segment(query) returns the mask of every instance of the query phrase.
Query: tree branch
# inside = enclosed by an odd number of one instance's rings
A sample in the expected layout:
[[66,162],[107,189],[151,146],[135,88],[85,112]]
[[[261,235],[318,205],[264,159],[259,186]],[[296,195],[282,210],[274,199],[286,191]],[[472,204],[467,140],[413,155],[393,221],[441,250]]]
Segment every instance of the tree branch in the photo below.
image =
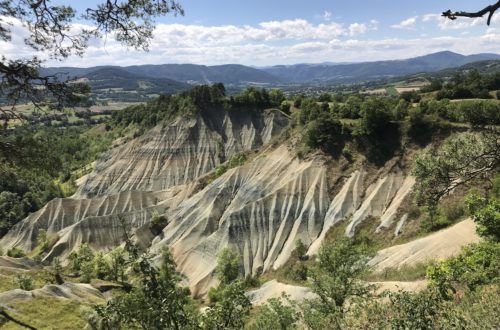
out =
[[457,17],[466,17],[473,18],[482,17],[488,13],[488,17],[487,24],[489,26],[493,15],[500,7],[500,0],[495,4],[491,5],[490,5],[477,12],[466,12],[462,11],[458,12],[453,12],[450,10],[447,11],[442,13],[442,16],[450,19],[453,20],[457,19]]
[[28,329],[35,330],[37,330],[37,328],[31,326],[23,322],[16,319],[11,316],[4,310],[0,308],[0,316],[4,317],[7,320],[15,323],[19,325]]

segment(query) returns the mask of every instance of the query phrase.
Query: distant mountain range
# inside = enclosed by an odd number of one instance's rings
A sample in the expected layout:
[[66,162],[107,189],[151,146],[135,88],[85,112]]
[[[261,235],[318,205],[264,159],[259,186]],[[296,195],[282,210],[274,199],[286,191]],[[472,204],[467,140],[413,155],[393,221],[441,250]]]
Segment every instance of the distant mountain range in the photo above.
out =
[[287,66],[283,65],[261,68],[233,64],[212,66],[185,64],[139,65],[126,67],[110,66],[101,66],[85,68],[65,67],[55,67],[43,69],[42,74],[59,74],[63,79],[70,78],[79,78],[86,81],[92,86],[94,91],[105,91],[109,93],[109,89],[139,93],[141,97],[162,93],[170,93],[188,89],[192,84],[203,84],[221,82],[229,86],[240,87],[251,85],[273,86],[300,85],[316,85],[363,82],[399,76],[405,76],[420,73],[429,73],[451,68],[459,67],[474,62],[488,60],[500,60],[500,54],[479,54],[466,56],[447,51],[422,56],[403,60],[382,61],[338,64],[327,62],[320,64],[300,64]]
[[433,72],[449,68],[458,67],[473,62],[487,60],[500,60],[500,55],[496,54],[479,54],[466,56],[448,51],[444,51],[423,56],[402,60],[382,61],[333,65],[303,64],[288,66],[277,66],[265,68],[263,70],[277,77],[281,80],[301,84],[328,83],[342,83],[366,81],[390,77],[408,75],[418,73]]

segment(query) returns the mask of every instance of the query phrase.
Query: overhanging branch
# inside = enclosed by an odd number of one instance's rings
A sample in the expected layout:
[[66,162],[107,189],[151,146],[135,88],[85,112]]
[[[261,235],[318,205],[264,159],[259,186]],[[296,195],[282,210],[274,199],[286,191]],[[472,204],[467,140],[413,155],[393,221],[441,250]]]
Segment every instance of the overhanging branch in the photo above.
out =
[[457,12],[453,12],[450,10],[447,11],[442,13],[442,16],[450,19],[453,20],[457,19],[457,17],[467,17],[471,18],[484,17],[484,15],[488,14],[487,26],[488,25],[490,25],[493,14],[500,8],[500,0],[495,4],[491,5],[490,5],[479,11],[475,12],[467,12],[461,11]]
[[1,309],[0,310],[0,316],[4,317],[7,320],[15,323],[18,325],[31,330],[37,330],[37,328],[31,326],[21,321],[14,318],[8,314],[5,310]]

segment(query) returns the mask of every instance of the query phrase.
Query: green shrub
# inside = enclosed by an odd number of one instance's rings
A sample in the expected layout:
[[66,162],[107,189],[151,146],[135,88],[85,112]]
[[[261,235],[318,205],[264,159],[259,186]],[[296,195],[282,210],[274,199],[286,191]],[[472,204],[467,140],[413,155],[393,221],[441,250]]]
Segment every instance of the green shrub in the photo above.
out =
[[100,251],[96,253],[96,254],[93,261],[94,267],[94,273],[97,278],[102,280],[105,279],[109,278],[111,274],[111,269],[109,264],[105,258],[104,259],[104,254]]
[[440,209],[443,215],[450,223],[454,222],[460,218],[465,215],[465,208],[462,200],[455,200],[443,204]]
[[[297,312],[296,303],[292,301],[285,294],[281,299],[275,298],[269,299],[266,304],[262,305],[258,310],[253,319],[253,322],[245,327],[246,330],[265,330],[282,329],[291,330],[298,329],[299,313]],[[283,303],[283,298],[287,302]]]
[[16,247],[13,247],[7,251],[7,256],[14,258],[21,258],[26,256],[26,254],[23,250]]
[[93,260],[89,261],[83,261],[80,266],[80,280],[84,283],[90,283],[91,279],[94,278],[94,264]]
[[91,249],[88,243],[83,243],[77,251],[73,251],[69,256],[70,266],[72,270],[79,273],[82,269],[83,264],[86,263],[88,264],[93,262],[94,256],[94,254]]
[[216,165],[215,172],[215,178],[217,178],[221,176],[226,172],[228,168],[224,165],[218,165],[217,167]]
[[441,229],[446,228],[453,224],[453,221],[450,220],[445,216],[441,214],[437,214],[432,216],[429,216],[422,222],[421,227],[425,232],[433,232]]
[[168,221],[166,217],[164,215],[160,215],[158,211],[154,210],[151,215],[151,225],[150,227],[153,233],[153,234],[157,235],[161,233],[164,228],[168,225]]
[[497,195],[495,184],[498,179],[495,179],[492,191],[492,196],[490,199],[480,196],[478,192],[474,190],[467,195],[465,204],[474,221],[478,224],[477,229],[478,234],[494,241],[500,242],[500,200]]
[[247,160],[246,155],[243,153],[238,153],[240,154],[233,155],[230,160],[227,167],[232,168],[244,165]]
[[252,288],[256,288],[260,286],[261,284],[258,276],[253,276],[250,274],[248,274],[243,281],[243,283],[244,287],[248,289]]
[[295,243],[295,248],[292,252],[292,256],[296,259],[299,260],[304,260],[306,259],[307,247],[302,241],[303,240],[298,239]]
[[338,153],[340,152],[344,142],[343,127],[339,120],[334,118],[332,115],[326,113],[322,113],[317,119],[310,122],[307,126],[305,137],[305,144],[311,148],[317,148],[329,153]]
[[307,280],[309,271],[308,267],[303,263],[301,262],[296,262],[292,267],[289,273],[289,277],[294,281],[302,282]]
[[34,289],[34,282],[32,277],[26,274],[21,272],[22,273],[17,273],[14,279],[14,282],[17,287],[23,290],[25,290],[30,291]]
[[460,288],[465,286],[469,290],[474,291],[478,286],[494,283],[498,283],[500,279],[500,243],[488,242],[482,242],[482,243],[465,246],[459,255],[443,261],[431,266],[427,269],[427,277],[431,286],[436,287],[444,297],[449,297]]

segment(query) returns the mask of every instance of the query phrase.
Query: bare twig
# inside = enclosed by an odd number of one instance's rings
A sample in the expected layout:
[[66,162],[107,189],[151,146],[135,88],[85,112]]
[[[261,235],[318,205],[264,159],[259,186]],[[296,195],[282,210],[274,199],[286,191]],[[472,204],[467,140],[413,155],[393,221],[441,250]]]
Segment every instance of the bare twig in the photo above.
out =
[[475,12],[467,12],[461,11],[457,12],[453,12],[450,10],[447,11],[442,13],[442,16],[450,19],[453,20],[457,19],[457,17],[466,17],[473,18],[482,17],[487,14],[488,14],[488,18],[487,23],[488,27],[490,25],[493,14],[500,8],[500,0],[495,4],[493,4],[486,7],[479,11]]

